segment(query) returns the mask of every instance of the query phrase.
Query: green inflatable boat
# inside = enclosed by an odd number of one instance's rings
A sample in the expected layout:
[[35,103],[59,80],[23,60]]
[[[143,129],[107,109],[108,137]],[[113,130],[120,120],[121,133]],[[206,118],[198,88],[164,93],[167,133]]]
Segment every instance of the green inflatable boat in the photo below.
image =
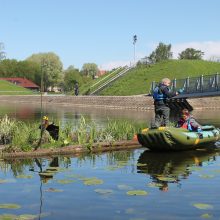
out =
[[193,132],[182,128],[168,127],[160,127],[156,129],[146,129],[142,130],[142,132],[137,134],[137,138],[140,144],[145,147],[151,150],[156,151],[167,151],[171,150],[176,151],[190,150],[200,148],[216,147],[215,144],[220,138],[220,129],[213,126],[202,126],[202,132]]

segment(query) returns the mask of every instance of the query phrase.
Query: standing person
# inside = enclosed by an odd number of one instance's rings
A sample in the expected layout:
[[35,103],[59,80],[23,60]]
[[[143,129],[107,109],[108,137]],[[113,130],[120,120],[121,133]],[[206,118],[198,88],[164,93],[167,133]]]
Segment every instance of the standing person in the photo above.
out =
[[159,85],[155,87],[153,94],[155,111],[155,121],[153,126],[151,127],[156,128],[162,126],[169,126],[170,107],[169,107],[168,103],[168,99],[177,95],[179,94],[176,92],[171,92],[169,88],[170,84],[171,84],[171,80],[167,78],[164,78]]
[[78,96],[79,92],[79,86],[77,81],[74,86],[74,92],[75,96]]

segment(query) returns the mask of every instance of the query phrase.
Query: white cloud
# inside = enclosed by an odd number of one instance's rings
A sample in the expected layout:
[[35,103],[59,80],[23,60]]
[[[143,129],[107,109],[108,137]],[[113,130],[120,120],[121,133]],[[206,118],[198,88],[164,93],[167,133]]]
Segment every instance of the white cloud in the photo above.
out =
[[180,53],[186,49],[189,48],[193,48],[197,50],[200,50],[205,53],[204,54],[203,59],[209,60],[215,58],[219,58],[220,56],[220,41],[207,41],[203,42],[188,42],[177,44],[172,45],[173,58],[177,58],[179,53]]

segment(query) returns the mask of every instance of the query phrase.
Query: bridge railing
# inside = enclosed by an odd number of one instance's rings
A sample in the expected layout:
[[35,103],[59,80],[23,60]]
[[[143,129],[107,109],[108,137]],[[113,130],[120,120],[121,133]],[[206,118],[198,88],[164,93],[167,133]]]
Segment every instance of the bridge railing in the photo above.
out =
[[[198,77],[188,77],[184,79],[176,79],[172,80],[172,84],[171,87],[172,91],[177,91],[180,89],[182,89],[183,90],[181,94],[182,95],[187,94],[204,93],[208,93],[220,91],[220,77],[218,73],[211,75],[202,75]],[[153,94],[154,89],[158,84],[159,86],[159,82],[152,82],[151,89],[151,94]]]

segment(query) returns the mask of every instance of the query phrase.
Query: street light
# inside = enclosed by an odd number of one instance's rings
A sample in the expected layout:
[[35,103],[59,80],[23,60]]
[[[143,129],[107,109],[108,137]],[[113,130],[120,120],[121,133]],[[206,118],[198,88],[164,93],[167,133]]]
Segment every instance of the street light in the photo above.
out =
[[134,52],[134,65],[135,63],[135,46],[137,39],[137,35],[134,35],[133,38]]

